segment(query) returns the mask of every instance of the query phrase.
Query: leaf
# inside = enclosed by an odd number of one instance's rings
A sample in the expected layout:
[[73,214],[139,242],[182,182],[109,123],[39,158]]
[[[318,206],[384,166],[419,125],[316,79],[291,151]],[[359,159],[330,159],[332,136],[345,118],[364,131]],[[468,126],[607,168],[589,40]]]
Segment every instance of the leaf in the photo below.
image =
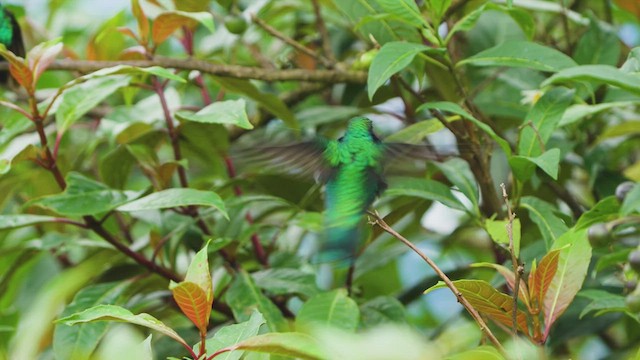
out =
[[[270,333],[256,336],[243,341],[233,346],[227,347],[225,351],[245,350],[270,354],[286,356],[303,360],[319,360],[328,359],[325,355],[315,339],[306,334],[293,332],[285,333]],[[217,355],[214,359],[218,359]]]
[[[453,282],[456,287],[469,302],[477,311],[495,321],[511,328],[513,324],[512,318],[513,302],[513,298],[505,294],[498,291],[487,282],[482,280],[457,280]],[[517,310],[517,326],[523,333],[528,334],[528,327],[525,313],[521,310]],[[425,291],[425,295],[436,289],[447,287],[441,280],[435,285]]]
[[167,326],[159,320],[149,314],[143,313],[135,315],[128,310],[119,306],[111,305],[98,305],[85,310],[59,319],[55,322],[73,326],[72,325],[98,321],[114,321],[130,323],[146,327],[168,336],[182,344],[183,346],[188,347],[186,341],[179,336],[175,331]]
[[194,323],[201,333],[206,333],[210,315],[213,298],[208,299],[204,290],[195,283],[188,281],[184,281],[179,283],[171,282],[170,288],[174,299],[184,314]]
[[27,55],[27,60],[33,76],[33,86],[35,89],[36,84],[43,72],[47,69],[57,56],[63,50],[63,45],[60,38],[56,38],[39,44],[32,48]]
[[483,4],[474,10],[465,15],[464,17],[455,23],[449,32],[444,40],[444,44],[448,44],[451,40],[455,34],[461,31],[467,31],[473,28],[482,14],[485,10],[488,4]]
[[34,82],[34,76],[26,61],[22,58],[18,56],[7,50],[3,44],[0,44],[0,54],[9,64],[9,70],[11,75],[28,93],[32,93],[35,91]]
[[253,84],[249,80],[218,77],[212,76],[213,79],[228,91],[245,95],[258,103],[268,111],[279,118],[288,126],[293,129],[298,129],[299,125],[294,115],[286,104],[277,96],[271,93],[262,92]]
[[524,121],[522,130],[520,134],[520,140],[518,144],[518,154],[522,156],[531,157],[537,157],[543,153],[542,149],[547,143],[562,118],[564,112],[570,104],[575,92],[562,88],[554,88],[543,95],[528,113]]
[[[214,336],[206,340],[207,355],[211,355],[221,349],[235,345],[245,340],[253,337],[257,335],[261,326],[266,322],[260,311],[254,310],[249,320],[242,323],[224,326],[216,332]],[[244,351],[231,351],[217,356],[216,359],[221,360],[238,360],[243,355]],[[194,346],[194,350],[199,348],[199,343]]]
[[556,148],[553,148],[536,157],[522,156],[514,156],[509,159],[509,163],[517,178],[522,181],[529,180],[533,174],[533,171],[536,165],[556,181],[557,180],[560,158],[560,150]]
[[193,121],[203,123],[229,124],[237,126],[244,129],[253,129],[253,125],[250,123],[245,110],[246,104],[242,98],[237,100],[230,100],[215,102],[203,108],[196,113],[192,113],[181,111],[176,113],[176,117],[181,120]]
[[520,207],[529,210],[529,216],[539,229],[545,241],[546,249],[549,249],[554,241],[568,230],[568,228],[560,218],[553,213],[559,212],[554,206],[544,201],[532,196],[522,197],[520,204]]
[[[513,291],[515,288],[515,276],[513,271],[502,265],[485,262],[477,263],[469,265],[472,267],[483,267],[492,268],[499,272],[504,278],[509,288]],[[524,280],[520,277],[520,284],[518,290],[518,299],[524,303],[527,308],[530,308],[530,304],[529,293],[528,288]]]
[[628,216],[634,212],[640,212],[640,183],[636,183],[630,191],[625,195],[624,199],[620,208],[620,215],[624,216]]
[[453,113],[460,116],[465,119],[469,120],[486,133],[500,146],[507,156],[511,156],[511,149],[509,143],[505,140],[497,135],[492,128],[482,122],[474,117],[457,104],[452,102],[443,101],[439,102],[432,102],[423,104],[417,108],[416,112],[426,109],[440,110]]
[[430,200],[438,201],[444,205],[458,210],[467,211],[466,207],[455,197],[447,186],[437,181],[426,179],[421,179],[406,177],[395,177],[390,179],[390,186],[385,192],[386,195],[395,196],[408,196],[417,197]]
[[562,117],[558,125],[560,127],[575,123],[579,121],[588,116],[593,115],[606,110],[610,109],[621,108],[633,105],[636,102],[632,101],[620,101],[616,102],[610,102],[598,104],[591,105],[579,104],[573,105],[567,108]]
[[435,52],[439,51],[421,44],[405,42],[389,42],[384,44],[373,60],[369,69],[367,84],[368,97],[371,100],[376,91],[392,76],[405,68],[412,62],[416,55],[422,52]]
[[394,323],[397,324],[404,324],[407,322],[405,309],[401,302],[395,298],[390,296],[378,296],[368,301],[360,306],[361,320],[364,327],[370,328],[384,324]]
[[575,226],[575,230],[582,230],[596,223],[605,222],[612,220],[618,217],[620,206],[616,196],[610,196],[602,199],[580,217]]
[[386,12],[391,14],[401,21],[417,28],[428,26],[414,0],[375,0]]
[[139,0],[132,0],[132,11],[137,21],[138,25],[138,29],[140,37],[142,44],[146,44],[149,38],[150,28],[149,20],[148,20],[139,3]]
[[494,47],[480,52],[468,58],[462,60],[457,63],[456,67],[468,64],[479,66],[506,67],[520,67],[549,72],[557,72],[563,69],[575,67],[577,64],[569,57],[558,50],[532,42],[524,41],[506,41]]
[[265,317],[268,326],[271,331],[288,331],[288,325],[279,309],[259,289],[246,271],[240,271],[226,293],[226,299],[234,314],[235,318],[239,321],[245,321],[249,319],[255,308]]
[[557,249],[549,252],[543,257],[535,269],[530,272],[528,281],[532,303],[532,305],[536,310],[540,308],[547,293],[550,285],[557,271],[561,249]]
[[586,276],[591,257],[591,248],[587,239],[587,233],[586,229],[579,230],[576,228],[569,231],[557,239],[553,245],[553,249],[561,249],[559,258],[557,271],[548,287],[548,290],[543,301],[543,308],[545,331],[543,337],[543,341],[547,338],[552,325],[557,319],[568,307],[581,287]]
[[136,194],[132,192],[126,192],[110,189],[105,185],[95,181],[75,172],[71,172],[66,176],[67,188],[61,193],[42,197],[28,202],[25,206],[31,206],[35,205],[47,208],[59,214],[67,216],[72,216],[95,215],[107,212],[130,200]]
[[0,229],[6,229],[17,228],[30,225],[49,222],[53,222],[57,219],[55,217],[38,215],[29,215],[26,214],[22,215],[0,215]]
[[446,360],[504,360],[505,358],[495,347],[487,345],[481,345],[474,349],[466,351],[449,356],[447,356]]
[[198,252],[192,260],[187,270],[187,273],[185,277],[185,281],[194,283],[204,291],[210,308],[213,301],[213,292],[212,279],[208,261],[208,250],[209,242]]
[[117,211],[135,211],[170,208],[184,206],[196,205],[213,207],[217,209],[227,218],[228,218],[224,202],[219,195],[212,191],[208,191],[186,188],[176,188],[172,189],[168,189],[156,192],[118,207]]
[[[63,359],[89,359],[91,355],[97,347],[102,337],[107,331],[107,323],[99,322],[101,323],[86,323],[77,325],[73,327],[59,323],[55,325],[53,337],[53,350],[56,358]],[[67,316],[99,304],[116,304],[131,283],[129,282],[111,282],[106,283],[91,285],[82,289],[74,296],[73,300],[65,309],[61,316]]]
[[638,315],[631,312],[625,302],[625,296],[618,294],[614,294],[604,290],[596,289],[583,289],[576,296],[586,298],[592,301],[581,311],[579,318],[581,319],[586,315],[594,311],[596,312],[595,316],[599,316],[611,312],[619,313],[620,312],[627,314],[632,318],[637,321],[639,320]]
[[452,184],[463,194],[470,200],[474,207],[474,209],[478,209],[479,199],[479,190],[476,182],[467,162],[458,158],[453,158],[441,163],[434,163],[443,173]]
[[345,289],[338,289],[333,291],[319,294],[306,301],[298,313],[296,319],[296,329],[302,329],[313,326],[322,326],[338,328],[344,330],[351,331],[355,331],[358,325],[359,319],[359,310],[355,301],[349,298]]
[[602,64],[616,66],[620,55],[620,41],[615,31],[610,26],[606,25],[596,18],[592,16],[590,22],[588,30],[584,33],[578,42],[574,52],[573,57],[577,63],[582,65],[589,64]]
[[152,41],[157,45],[163,42],[176,30],[182,26],[193,27],[195,23],[200,23],[208,29],[211,33],[215,32],[213,16],[210,12],[189,12],[175,10],[177,11],[169,11],[159,14],[154,21],[152,31]]
[[427,135],[434,133],[444,128],[444,125],[434,118],[430,120],[422,121],[412,124],[389,136],[384,139],[385,142],[396,142],[412,144],[416,144],[425,139]]
[[599,84],[605,84],[620,88],[640,96],[640,76],[636,73],[626,73],[612,66],[606,65],[583,65],[569,68],[563,70],[546,79],[542,84],[543,87],[561,83],[570,83],[574,82],[587,81]]
[[308,298],[317,294],[319,290],[315,282],[315,274],[298,269],[290,268],[274,268],[251,273],[256,285],[274,295],[283,295],[296,294]]
[[112,76],[92,79],[82,84],[73,87],[64,92],[60,99],[58,107],[56,111],[56,126],[60,134],[63,133],[74,123],[85,114],[95,107],[120,88],[129,84],[130,78],[127,76]]
[[175,74],[168,69],[159,66],[143,67],[138,67],[127,65],[117,65],[115,66],[101,69],[89,74],[84,75],[73,80],[66,84],[65,87],[69,87],[89,80],[95,78],[114,75],[141,74],[148,74],[176,81],[182,83],[186,83],[186,80]]
[[[506,226],[510,222],[507,220],[497,220],[485,219],[485,228],[490,236],[496,243],[506,245],[508,248],[510,241]],[[520,247],[521,229],[520,220],[521,219],[517,218],[513,220],[513,227],[512,231],[513,237],[514,249],[516,257],[519,257]]]

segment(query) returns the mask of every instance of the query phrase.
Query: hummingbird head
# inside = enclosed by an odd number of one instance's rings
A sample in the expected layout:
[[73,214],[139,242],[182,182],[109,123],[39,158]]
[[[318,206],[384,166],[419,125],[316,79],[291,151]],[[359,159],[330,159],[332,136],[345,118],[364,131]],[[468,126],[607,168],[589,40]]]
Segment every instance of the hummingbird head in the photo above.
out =
[[13,36],[13,31],[11,17],[10,13],[4,10],[4,8],[0,3],[0,43],[1,43],[7,46],[10,44]]
[[373,132],[373,125],[371,120],[365,117],[355,117],[350,119],[347,127],[346,135],[350,137],[371,137],[376,138]]

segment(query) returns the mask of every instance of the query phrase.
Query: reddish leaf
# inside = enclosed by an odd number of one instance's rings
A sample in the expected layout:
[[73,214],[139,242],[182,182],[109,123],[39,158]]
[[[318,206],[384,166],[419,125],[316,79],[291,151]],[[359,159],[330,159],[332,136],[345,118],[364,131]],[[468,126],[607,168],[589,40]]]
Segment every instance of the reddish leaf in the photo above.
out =
[[142,44],[146,44],[148,42],[150,27],[149,21],[146,16],[140,5],[138,0],[132,0],[132,10],[133,14],[136,18],[138,23],[139,34]]
[[139,41],[139,40],[135,33],[130,28],[126,27],[118,27],[116,30],[121,33],[132,38],[137,41]]
[[28,93],[34,93],[33,80],[33,76],[32,72],[23,58],[17,56],[3,46],[0,46],[0,56],[4,57],[9,63],[9,70],[12,76],[22,87],[26,89]]
[[551,282],[556,273],[560,253],[562,249],[557,249],[551,251],[544,256],[535,270],[533,268],[529,276],[529,282],[530,294],[532,301],[532,306],[535,310],[539,310]]
[[[458,280],[453,282],[456,287],[477,311],[493,320],[510,328],[512,327],[513,298],[506,294],[500,292],[491,286],[488,282],[480,280]],[[517,310],[516,320],[519,330],[528,335],[528,327],[526,315],[523,311]],[[425,291],[425,294],[436,288],[441,288],[446,286],[442,281]]]
[[581,287],[586,276],[591,257],[591,248],[587,238],[587,230],[583,229],[579,230],[571,229],[555,241],[552,248],[561,250],[557,266],[557,270],[549,285],[543,300],[544,317],[545,331],[544,329],[543,342],[547,338],[552,325],[557,319],[568,307]]
[[176,302],[182,311],[196,326],[200,331],[202,333],[206,332],[211,310],[212,298],[208,299],[205,291],[196,284],[188,281],[185,281],[178,284],[172,283],[171,291]]
[[33,86],[34,88],[40,76],[49,66],[63,49],[63,44],[55,40],[39,44],[29,51],[27,58],[29,66],[33,75]]
[[159,15],[155,20],[153,24],[152,37],[154,44],[158,45],[166,40],[174,31],[183,26],[192,27],[198,23],[193,19],[177,13],[167,12]]
[[[488,267],[492,268],[496,270],[504,277],[509,288],[513,291],[515,283],[515,275],[513,271],[502,265],[490,263],[483,262],[470,265],[473,267]],[[525,282],[521,277],[520,282],[518,298],[530,309],[530,305],[529,294]]]
[[207,250],[209,242],[196,254],[190,264],[185,279],[186,282],[192,282],[198,285],[204,292],[208,301],[213,302],[213,293],[212,280],[208,262]]

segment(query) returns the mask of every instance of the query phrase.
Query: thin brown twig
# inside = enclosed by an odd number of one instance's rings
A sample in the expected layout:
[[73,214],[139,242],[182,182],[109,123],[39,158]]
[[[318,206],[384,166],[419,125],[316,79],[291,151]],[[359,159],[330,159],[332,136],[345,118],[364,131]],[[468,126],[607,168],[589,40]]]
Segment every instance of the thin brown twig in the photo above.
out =
[[518,298],[520,287],[520,280],[524,271],[524,267],[519,262],[515,249],[513,230],[513,220],[515,219],[515,215],[512,211],[505,184],[501,182],[500,186],[502,190],[502,195],[507,208],[508,221],[506,225],[506,228],[509,240],[509,251],[511,255],[512,265],[514,273],[513,305],[512,316],[512,333],[514,337],[517,337],[517,331],[518,327],[517,322]]
[[316,25],[319,32],[321,36],[324,55],[333,63],[335,63],[335,58],[331,44],[329,35],[324,21],[321,14],[321,8],[319,4],[318,0],[311,0],[315,15],[316,19]]
[[318,59],[325,67],[330,68],[334,66],[333,62],[324,56],[312,50],[293,39],[282,33],[265,22],[259,18],[255,14],[251,14],[251,18],[254,23],[263,29],[268,33],[284,42],[299,51],[315,59]]
[[480,329],[489,339],[502,353],[506,353],[505,349],[489,328],[478,312],[469,302],[457,288],[453,282],[449,278],[437,265],[437,264],[408,240],[392,228],[376,213],[368,212],[375,219],[375,223],[385,231],[393,236],[402,242],[410,248],[424,260],[436,273],[453,293],[456,297],[458,302],[460,302],[479,325]]

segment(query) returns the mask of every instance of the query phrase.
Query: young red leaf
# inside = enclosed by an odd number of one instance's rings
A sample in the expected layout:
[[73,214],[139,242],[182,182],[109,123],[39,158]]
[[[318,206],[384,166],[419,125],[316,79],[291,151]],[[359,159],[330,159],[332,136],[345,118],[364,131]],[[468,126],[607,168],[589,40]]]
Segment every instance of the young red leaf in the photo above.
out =
[[212,299],[207,299],[207,296],[204,290],[197,284],[187,281],[185,281],[178,284],[172,283],[170,287],[172,291],[174,299],[184,314],[194,323],[201,333],[206,333],[210,315]]
[[[488,282],[480,280],[458,280],[453,282],[456,287],[477,311],[495,321],[511,328],[513,324],[512,316],[513,312],[513,298],[506,294],[500,292],[491,286]],[[526,314],[523,311],[517,310],[516,320],[518,329],[529,336]],[[427,293],[434,289],[447,286],[442,281],[424,292]]]
[[7,50],[4,46],[0,46],[0,56],[4,57],[9,63],[9,70],[12,76],[22,87],[26,89],[28,93],[32,93],[36,90],[33,86],[33,76],[32,72],[27,63],[23,58],[17,56],[10,51]]
[[[509,288],[512,290],[515,288],[515,274],[511,270],[506,267],[502,265],[490,263],[483,262],[470,265],[473,267],[488,267],[492,268],[496,270],[504,277]],[[529,293],[527,289],[527,286],[521,277],[520,282],[518,298],[530,309]]]
[[535,310],[539,310],[551,282],[556,273],[560,253],[562,249],[557,249],[551,251],[544,256],[535,270],[533,268],[529,276],[529,282],[530,294],[532,301],[532,306]]
[[195,20],[177,13],[167,12],[159,15],[154,21],[152,31],[152,39],[155,45],[158,45],[166,40],[174,31],[183,26],[192,27],[198,23]]
[[63,48],[63,44],[57,39],[39,44],[29,51],[27,58],[29,66],[33,75],[32,81],[34,89],[39,78],[42,74],[56,58]]
[[132,0],[132,10],[133,14],[136,18],[138,23],[139,34],[142,44],[146,44],[148,41],[150,30],[150,26],[149,21],[141,7],[138,0]]

